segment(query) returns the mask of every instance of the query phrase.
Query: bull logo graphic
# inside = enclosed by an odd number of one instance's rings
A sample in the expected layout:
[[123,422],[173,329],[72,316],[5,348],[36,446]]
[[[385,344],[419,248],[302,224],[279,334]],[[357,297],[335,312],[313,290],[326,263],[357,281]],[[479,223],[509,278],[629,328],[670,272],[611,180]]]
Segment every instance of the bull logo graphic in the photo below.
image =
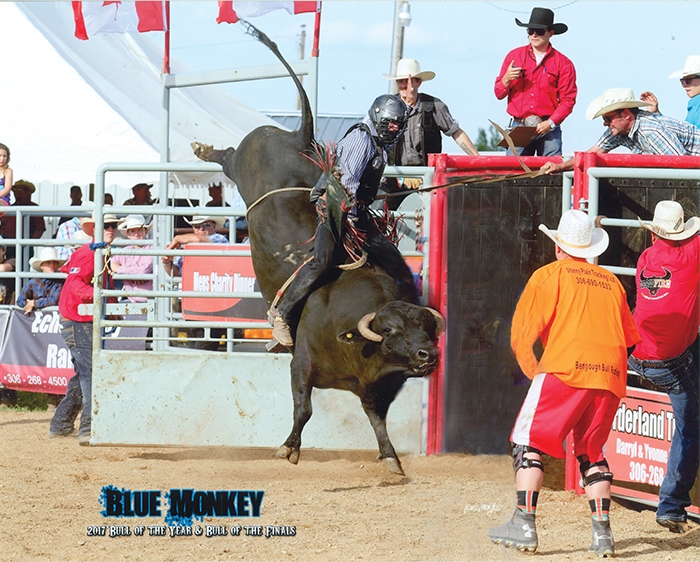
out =
[[645,276],[646,267],[640,273],[640,289],[647,289],[652,297],[656,296],[656,295],[661,288],[670,289],[671,285],[671,279],[672,275],[670,271],[664,267],[663,270],[666,273],[662,276]]

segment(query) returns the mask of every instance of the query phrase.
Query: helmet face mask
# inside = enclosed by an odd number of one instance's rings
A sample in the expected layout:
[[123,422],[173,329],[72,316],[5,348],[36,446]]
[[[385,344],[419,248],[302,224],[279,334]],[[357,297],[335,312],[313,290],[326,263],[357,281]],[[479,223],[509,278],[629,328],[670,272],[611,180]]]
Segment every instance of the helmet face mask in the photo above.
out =
[[[393,144],[405,130],[407,124],[408,110],[404,102],[397,95],[380,95],[373,103],[369,111],[369,116],[375,126],[379,137],[383,145],[386,146]],[[398,126],[395,131],[388,130],[391,123],[396,123]]]

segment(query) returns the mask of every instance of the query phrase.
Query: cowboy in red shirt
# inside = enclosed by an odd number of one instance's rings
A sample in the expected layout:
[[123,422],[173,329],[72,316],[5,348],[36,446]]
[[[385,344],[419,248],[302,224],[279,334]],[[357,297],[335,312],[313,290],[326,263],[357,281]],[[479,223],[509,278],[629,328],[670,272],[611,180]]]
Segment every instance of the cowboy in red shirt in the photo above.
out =
[[523,125],[536,127],[534,139],[527,146],[518,148],[518,154],[529,156],[533,155],[548,156],[562,155],[561,124],[571,113],[575,104],[577,92],[575,67],[570,60],[552,47],[550,40],[552,36],[565,33],[569,27],[562,23],[553,23],[555,13],[545,8],[533,8],[528,24],[521,22],[516,18],[516,25],[527,28],[529,44],[510,51],[505,58],[493,89],[498,100],[508,97],[507,113],[512,117],[512,126]]

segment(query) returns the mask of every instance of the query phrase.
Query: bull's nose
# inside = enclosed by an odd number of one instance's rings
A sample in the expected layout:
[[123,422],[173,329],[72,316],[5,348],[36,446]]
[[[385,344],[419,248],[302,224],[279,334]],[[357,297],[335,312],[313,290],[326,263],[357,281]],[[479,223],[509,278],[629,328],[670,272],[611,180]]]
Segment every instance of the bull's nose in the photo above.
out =
[[417,352],[417,357],[421,362],[425,362],[431,359],[431,353],[428,351],[422,349]]

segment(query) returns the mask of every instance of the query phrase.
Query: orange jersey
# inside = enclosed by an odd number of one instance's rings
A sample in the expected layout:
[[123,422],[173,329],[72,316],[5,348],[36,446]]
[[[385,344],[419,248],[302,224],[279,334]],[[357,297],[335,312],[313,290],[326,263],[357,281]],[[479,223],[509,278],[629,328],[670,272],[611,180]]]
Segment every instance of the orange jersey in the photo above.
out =
[[[577,258],[555,261],[537,270],[529,280],[517,305],[512,322],[511,345],[521,369],[531,380],[537,373],[552,373],[570,387],[609,390],[622,399],[626,394],[627,366],[627,348],[641,341],[626,300],[625,290],[613,274],[602,268]],[[545,351],[538,362],[532,347],[539,338],[542,342]]]

